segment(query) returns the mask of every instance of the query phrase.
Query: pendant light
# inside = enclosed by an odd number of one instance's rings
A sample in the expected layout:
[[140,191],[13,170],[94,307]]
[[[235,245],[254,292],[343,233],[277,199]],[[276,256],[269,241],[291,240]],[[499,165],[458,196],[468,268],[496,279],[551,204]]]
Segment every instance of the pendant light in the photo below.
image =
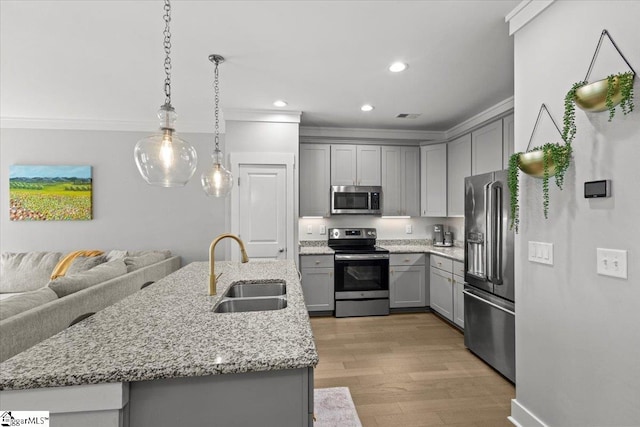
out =
[[171,35],[170,31],[171,11],[170,0],[165,0],[164,7],[164,16],[165,26],[163,43],[165,52],[164,70],[166,75],[164,83],[165,102],[157,113],[160,120],[160,128],[158,133],[146,137],[137,142],[134,151],[134,156],[139,172],[148,184],[164,187],[177,187],[184,186],[194,174],[197,164],[197,154],[194,148],[186,141],[178,137],[175,131],[175,122],[177,115],[171,103],[171,60],[170,56],[171,44]]
[[223,165],[224,156],[219,147],[219,81],[218,76],[219,74],[218,67],[220,63],[224,62],[224,57],[216,54],[209,55],[209,60],[215,64],[214,77],[215,111],[214,109],[215,123],[214,143],[215,141],[212,166],[202,174],[201,181],[203,189],[208,196],[225,197],[230,193],[233,183],[233,175]]

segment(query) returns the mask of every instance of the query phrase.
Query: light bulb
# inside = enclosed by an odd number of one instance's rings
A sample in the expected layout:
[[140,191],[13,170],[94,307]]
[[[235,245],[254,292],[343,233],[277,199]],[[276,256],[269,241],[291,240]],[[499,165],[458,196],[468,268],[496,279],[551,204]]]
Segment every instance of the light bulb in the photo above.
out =
[[218,150],[216,150],[213,155],[213,162],[211,167],[201,175],[201,182],[203,189],[207,195],[217,197],[226,197],[230,192],[233,185],[233,174],[222,165],[223,154]]
[[175,187],[184,186],[194,174],[197,164],[197,154],[193,146],[179,137],[175,131],[174,124],[176,117],[175,110],[169,105],[163,105],[157,114],[160,121],[160,132],[141,139],[135,146],[134,155],[137,167],[144,180],[151,185],[166,187]]

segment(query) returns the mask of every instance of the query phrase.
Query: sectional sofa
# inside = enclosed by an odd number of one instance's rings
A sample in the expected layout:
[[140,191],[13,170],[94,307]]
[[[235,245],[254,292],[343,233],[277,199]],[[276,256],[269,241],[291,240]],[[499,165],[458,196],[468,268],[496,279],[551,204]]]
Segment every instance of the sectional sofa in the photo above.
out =
[[[0,362],[5,360],[62,331],[83,317],[99,311],[140,290],[145,286],[162,278],[181,267],[180,257],[172,256],[169,251],[112,251],[99,261],[95,258],[78,258],[64,276],[52,279],[48,276],[62,257],[62,253],[44,252],[23,254],[3,253],[0,268],[0,297],[7,297],[0,300]],[[73,269],[77,264],[82,267]]]

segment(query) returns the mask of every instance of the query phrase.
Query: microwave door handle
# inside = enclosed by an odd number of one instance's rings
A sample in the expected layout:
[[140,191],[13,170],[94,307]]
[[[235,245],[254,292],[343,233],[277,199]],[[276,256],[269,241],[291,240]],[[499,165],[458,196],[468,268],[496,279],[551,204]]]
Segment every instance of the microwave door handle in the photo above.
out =
[[485,218],[485,225],[486,235],[484,253],[485,251],[484,261],[487,280],[491,281],[493,276],[493,228],[492,224],[493,220],[492,192],[491,188],[492,182],[488,182],[484,187],[484,196]]

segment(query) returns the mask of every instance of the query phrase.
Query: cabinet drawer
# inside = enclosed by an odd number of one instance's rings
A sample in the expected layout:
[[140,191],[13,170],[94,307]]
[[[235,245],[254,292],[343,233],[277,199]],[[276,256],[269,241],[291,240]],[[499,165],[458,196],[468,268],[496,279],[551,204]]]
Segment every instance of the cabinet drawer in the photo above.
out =
[[410,265],[425,265],[425,255],[420,253],[407,253],[405,254],[390,254],[390,260],[389,264],[393,266]]
[[430,265],[439,269],[444,270],[451,273],[453,270],[453,261],[450,259],[442,257],[437,255],[431,254],[430,257]]
[[334,255],[301,255],[301,268],[324,267],[329,267],[334,268]]
[[453,273],[456,275],[464,277],[465,272],[464,267],[464,263],[459,261],[453,261]]

